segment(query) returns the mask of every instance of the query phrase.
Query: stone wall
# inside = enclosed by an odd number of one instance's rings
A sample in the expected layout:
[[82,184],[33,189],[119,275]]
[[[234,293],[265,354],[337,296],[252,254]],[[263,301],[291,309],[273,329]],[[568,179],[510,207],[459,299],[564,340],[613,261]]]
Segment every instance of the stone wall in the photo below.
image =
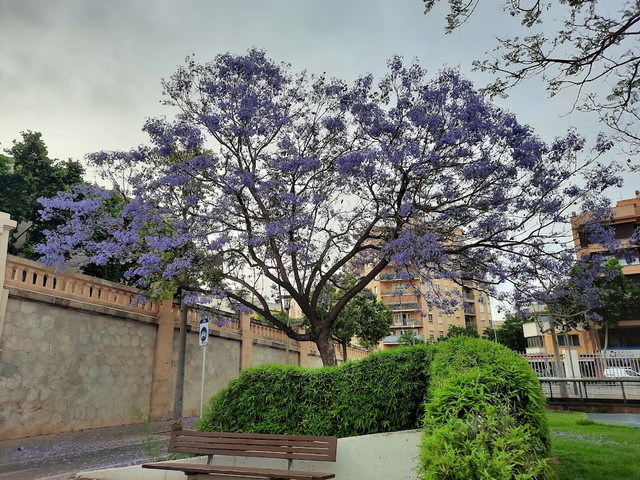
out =
[[155,327],[149,323],[111,317],[95,312],[56,307],[43,298],[24,298],[16,291],[10,291],[0,353],[0,429],[2,437],[7,438],[138,422],[134,406],[147,411],[152,379]]
[[[210,336],[207,347],[198,346],[198,336],[195,330],[187,334],[187,346],[186,351],[184,412],[185,416],[199,416],[201,395],[203,350],[207,349],[206,356],[204,390],[204,398],[205,402],[220,389],[225,387],[229,381],[239,375],[240,355],[241,343],[240,338],[234,338],[230,335],[220,336],[220,332],[214,332],[217,334]],[[173,364],[177,363],[178,335],[174,339],[174,357]],[[173,375],[172,387],[175,385],[175,375]]]
[[[0,440],[49,433],[139,422],[142,414],[153,420],[170,419],[173,412],[178,344],[179,309],[169,301],[137,304],[138,291],[122,285],[78,274],[60,274],[38,263],[6,254],[6,235],[13,223],[0,212],[0,264],[5,272],[0,277]],[[211,326],[208,346],[198,346],[198,313],[190,311],[188,320],[191,330],[188,334],[184,394],[184,416],[199,416],[201,401],[203,347],[207,349],[204,388],[205,402],[245,368],[266,363],[286,363],[319,368],[323,363],[313,343],[288,340],[280,330],[252,321],[247,314],[222,326]],[[350,348],[350,359],[362,358],[367,352]]]

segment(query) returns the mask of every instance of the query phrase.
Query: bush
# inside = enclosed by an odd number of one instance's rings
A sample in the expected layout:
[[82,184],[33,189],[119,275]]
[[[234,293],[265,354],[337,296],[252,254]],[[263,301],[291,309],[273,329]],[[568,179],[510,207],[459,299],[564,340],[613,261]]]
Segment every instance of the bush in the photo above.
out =
[[236,432],[350,436],[418,428],[422,421],[424,395],[427,389],[429,367],[436,348],[428,344],[374,353],[361,361],[349,362],[339,366],[316,369],[307,369],[272,364],[248,369],[211,399],[198,426],[200,430]]
[[197,425],[200,430],[258,433],[352,436],[425,427],[420,449],[419,470],[422,479],[455,480],[541,480],[551,478],[546,458],[549,447],[549,434],[545,416],[545,401],[538,380],[526,362],[505,347],[485,340],[458,337],[435,345],[419,345],[378,352],[360,361],[346,363],[340,366],[312,369],[275,365],[269,365],[248,369],[210,400],[204,415]]
[[506,348],[490,342],[460,337],[437,345],[438,350],[431,365],[431,381],[425,406],[424,433],[420,453],[419,470],[422,479],[455,480],[506,480],[545,479],[551,476],[546,458],[549,450],[549,434],[545,416],[545,400],[538,381],[526,362]]

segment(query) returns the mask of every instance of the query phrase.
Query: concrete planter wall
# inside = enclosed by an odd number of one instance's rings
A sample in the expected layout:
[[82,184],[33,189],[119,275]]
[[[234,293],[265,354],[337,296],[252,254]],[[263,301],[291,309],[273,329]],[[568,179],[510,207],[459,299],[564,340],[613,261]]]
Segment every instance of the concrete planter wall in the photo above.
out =
[[[337,461],[333,463],[302,461],[294,461],[291,469],[315,470],[336,473],[335,480],[415,480],[417,476],[415,469],[422,429],[407,431],[343,438],[338,440]],[[186,476],[180,472],[167,472],[143,469],[139,466],[77,473],[76,479],[115,480],[185,480]],[[278,468],[286,468],[286,461],[267,459],[225,459],[221,457],[217,461],[222,464],[225,460],[234,465],[257,465]],[[206,463],[206,456],[193,459],[194,463]]]

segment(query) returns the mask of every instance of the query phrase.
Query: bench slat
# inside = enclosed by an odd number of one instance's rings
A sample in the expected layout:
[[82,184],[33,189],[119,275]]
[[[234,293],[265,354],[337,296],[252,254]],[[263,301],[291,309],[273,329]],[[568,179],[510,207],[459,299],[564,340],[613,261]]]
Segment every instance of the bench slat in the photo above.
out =
[[172,434],[168,452],[173,453],[193,453],[211,455],[233,455],[272,458],[280,458],[325,461],[336,461],[337,437],[324,437],[281,435],[249,434],[222,432],[203,432],[179,431]]
[[209,474],[232,475],[242,475],[273,479],[310,480],[323,480],[336,477],[333,473],[274,469],[270,468],[258,468],[227,466],[214,466],[197,464],[181,463],[169,463],[162,462],[142,465],[142,468],[182,471],[186,474]]

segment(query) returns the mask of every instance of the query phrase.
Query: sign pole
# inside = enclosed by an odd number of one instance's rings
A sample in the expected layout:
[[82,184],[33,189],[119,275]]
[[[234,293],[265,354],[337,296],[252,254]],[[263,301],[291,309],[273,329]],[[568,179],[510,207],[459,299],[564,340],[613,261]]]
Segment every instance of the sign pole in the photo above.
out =
[[203,354],[202,355],[202,364],[201,387],[200,410],[200,417],[202,418],[203,414],[204,402],[204,389],[205,377],[207,349],[206,344],[202,349]]
[[206,360],[207,347],[209,334],[209,318],[202,318],[200,321],[199,340],[199,344],[202,348],[202,362],[201,385],[200,408],[200,418],[203,414],[204,404],[204,386],[205,382]]

